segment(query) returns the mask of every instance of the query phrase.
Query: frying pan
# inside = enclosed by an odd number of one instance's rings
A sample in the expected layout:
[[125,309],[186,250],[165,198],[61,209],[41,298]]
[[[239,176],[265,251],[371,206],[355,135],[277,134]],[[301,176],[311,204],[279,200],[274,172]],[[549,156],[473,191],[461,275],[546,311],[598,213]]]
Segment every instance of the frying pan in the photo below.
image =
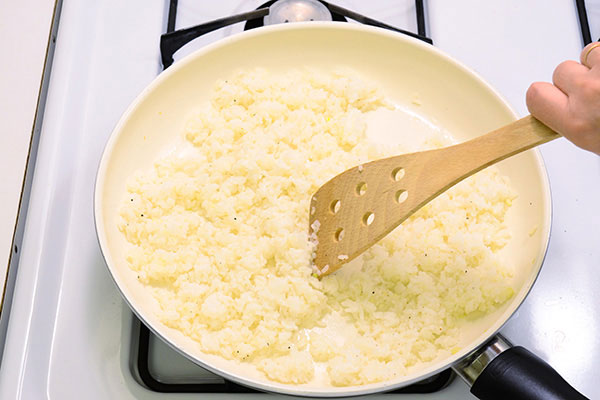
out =
[[[393,32],[355,24],[312,22],[270,26],[235,35],[205,47],[182,60],[156,78],[126,110],[113,132],[103,153],[96,180],[94,212],[98,239],[109,270],[124,299],[141,320],[170,346],[201,366],[232,381],[264,391],[312,397],[336,397],[362,395],[391,390],[412,384],[450,367],[472,387],[471,391],[482,399],[575,399],[584,398],[565,382],[552,368],[523,348],[513,347],[497,333],[525,299],[540,271],[549,239],[551,212],[549,185],[542,159],[535,149],[497,164],[500,171],[509,177],[518,195],[507,218],[513,234],[510,244],[503,251],[515,271],[515,295],[499,309],[462,329],[460,350],[450,357],[435,361],[422,369],[396,379],[376,384],[336,387],[319,384],[290,385],[270,381],[256,370],[202,352],[197,343],[158,321],[158,303],[138,280],[125,261],[126,242],[117,227],[119,209],[126,192],[126,181],[137,170],[151,167],[155,159],[169,151],[182,136],[185,121],[198,105],[207,99],[215,81],[243,68],[263,67],[274,73],[303,66],[325,69],[348,67],[382,87],[387,98],[400,107],[411,111],[404,116],[406,124],[416,116],[428,126],[450,132],[459,141],[470,139],[516,119],[516,115],[498,93],[473,72],[434,47]],[[379,130],[388,133],[387,140],[399,142],[413,138],[419,132],[398,130],[403,121],[382,119],[376,122]],[[421,105],[412,104],[416,97]]]

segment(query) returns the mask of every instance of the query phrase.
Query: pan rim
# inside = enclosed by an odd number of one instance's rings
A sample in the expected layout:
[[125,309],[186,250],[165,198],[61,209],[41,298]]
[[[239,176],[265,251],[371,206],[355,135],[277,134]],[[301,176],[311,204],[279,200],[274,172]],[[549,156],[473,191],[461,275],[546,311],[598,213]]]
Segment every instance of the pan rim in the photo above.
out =
[[463,72],[492,93],[516,119],[518,116],[503,96],[475,72],[455,59],[438,49],[417,39],[376,27],[338,22],[304,22],[306,23],[286,24],[263,27],[233,35],[208,45],[187,56],[159,75],[136,97],[120,117],[105,145],[97,171],[94,187],[94,223],[101,252],[111,276],[124,300],[137,317],[158,337],[179,353],[204,368],[229,380],[261,391],[306,397],[343,397],[358,396],[389,391],[411,385],[453,366],[456,362],[473,353],[502,328],[519,308],[527,297],[538,278],[549,244],[552,213],[550,186],[547,171],[539,150],[530,150],[540,171],[544,202],[543,206],[544,221],[543,232],[544,244],[540,252],[542,256],[534,277],[527,282],[528,286],[516,307],[508,312],[506,317],[493,332],[480,341],[475,340],[456,354],[443,360],[444,365],[436,368],[425,368],[409,379],[403,379],[392,384],[380,383],[346,387],[332,387],[327,390],[307,388],[274,382],[267,383],[248,378],[236,373],[232,373],[215,366],[183,350],[172,338],[162,333],[154,323],[143,317],[128,295],[124,280],[120,278],[109,251],[104,224],[101,195],[109,159],[118,140],[123,126],[139,104],[153,92],[155,88],[190,62],[218,48],[257,36],[265,35],[282,30],[326,29],[357,31],[384,36],[409,43],[434,54]]

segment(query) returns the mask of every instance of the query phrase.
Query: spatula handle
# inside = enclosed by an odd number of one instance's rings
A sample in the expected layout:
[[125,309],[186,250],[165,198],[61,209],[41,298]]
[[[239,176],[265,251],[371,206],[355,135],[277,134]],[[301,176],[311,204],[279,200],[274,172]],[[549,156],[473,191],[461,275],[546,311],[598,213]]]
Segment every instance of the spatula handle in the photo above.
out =
[[560,135],[530,115],[510,124],[469,141],[448,148],[446,156],[450,162],[452,158],[452,164],[456,171],[457,179],[462,179],[499,161],[526,150],[560,137]]
[[510,124],[471,140],[452,146],[420,153],[419,157],[421,171],[416,173],[422,177],[419,181],[420,196],[415,199],[414,206],[415,211],[429,201],[464,179],[493,164],[516,154],[552,140],[561,137],[560,135],[530,115]]

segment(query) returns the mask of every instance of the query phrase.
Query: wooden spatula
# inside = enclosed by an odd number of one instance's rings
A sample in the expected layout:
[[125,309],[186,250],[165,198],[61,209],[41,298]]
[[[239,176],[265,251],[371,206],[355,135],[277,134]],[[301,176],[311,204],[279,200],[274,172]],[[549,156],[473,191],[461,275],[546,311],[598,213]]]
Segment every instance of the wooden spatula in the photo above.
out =
[[317,240],[316,253],[313,261],[321,276],[332,273],[373,245],[427,203],[457,183],[484,168],[513,155],[559,137],[558,134],[530,115],[513,123],[469,141],[444,148],[402,155],[374,161],[351,168],[333,178],[318,189],[311,199],[309,232],[313,240]]

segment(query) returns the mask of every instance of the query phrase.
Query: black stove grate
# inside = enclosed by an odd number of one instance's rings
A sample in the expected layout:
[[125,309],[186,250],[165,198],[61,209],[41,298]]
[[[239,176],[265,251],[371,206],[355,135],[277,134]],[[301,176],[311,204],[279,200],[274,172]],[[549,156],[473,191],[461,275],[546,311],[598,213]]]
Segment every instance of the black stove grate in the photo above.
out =
[[[169,0],[169,13],[166,33],[162,35],[160,41],[161,59],[164,68],[168,68],[174,62],[173,55],[181,48],[191,41],[205,34],[235,23],[246,21],[245,29],[250,29],[262,26],[262,18],[268,14],[268,8],[275,0],[268,1],[255,10],[211,21],[185,29],[175,30],[175,26],[177,10],[177,0]],[[349,10],[342,7],[319,0],[329,9],[332,14],[334,21],[345,21],[349,18],[361,23],[391,30],[413,37],[432,44],[432,40],[426,36],[425,15],[423,0],[415,0],[417,25],[418,33],[403,30]]]
[[[585,0],[575,0],[577,10],[580,29],[582,38],[583,47],[592,42],[591,34],[589,24],[585,2]],[[600,39],[597,40],[600,41]]]

